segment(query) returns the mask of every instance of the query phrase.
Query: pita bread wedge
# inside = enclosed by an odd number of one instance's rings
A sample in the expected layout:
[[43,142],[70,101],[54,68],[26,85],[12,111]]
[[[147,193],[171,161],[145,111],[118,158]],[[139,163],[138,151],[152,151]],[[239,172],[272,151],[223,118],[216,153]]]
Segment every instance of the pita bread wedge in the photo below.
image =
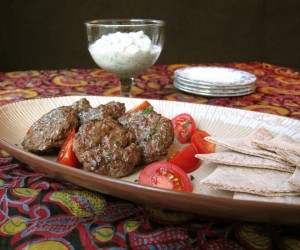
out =
[[214,189],[229,190],[227,191],[241,192],[254,194],[268,196],[278,196],[291,195],[293,196],[300,195],[300,187],[287,183],[292,174],[275,170],[252,168],[218,165],[215,171],[211,174],[203,179],[200,183]]
[[269,197],[258,195],[251,194],[238,192],[236,192],[235,191],[233,199],[248,200],[255,201],[270,202],[283,203],[296,204],[300,204],[300,196],[287,196],[273,197]]
[[285,160],[293,164],[298,167],[300,167],[300,156],[297,155],[285,150],[276,150],[276,153],[279,155]]
[[219,152],[207,154],[196,154],[195,156],[200,159],[202,160],[206,160],[212,162],[226,165],[257,168],[272,169],[291,173],[294,173],[295,169],[295,167],[290,166],[293,164],[285,163],[280,163],[280,162],[256,156],[250,155],[245,154],[233,151],[222,151],[224,152]]
[[277,154],[253,145],[252,146],[252,141],[255,140],[265,141],[269,141],[272,139],[272,135],[266,130],[262,128],[260,128],[253,133],[245,137],[241,138],[220,138],[211,136],[205,137],[205,140],[209,141],[216,144],[235,151],[246,154],[251,155],[262,157],[268,159],[274,160],[282,163],[286,162]]
[[292,163],[296,166],[297,166],[294,173],[290,178],[288,181],[289,183],[293,185],[298,186],[300,187],[300,156],[299,156],[288,151],[282,150],[276,150],[277,153],[283,157],[283,158]]
[[252,144],[255,146],[263,148],[271,151],[282,150],[288,151],[292,153],[300,156],[300,143],[295,142],[290,138],[284,135],[280,135],[276,136],[269,141],[264,141],[257,139],[253,139]]
[[294,173],[290,178],[288,181],[290,184],[300,187],[300,167],[296,167],[296,169]]
[[271,133],[267,130],[264,128],[260,128],[258,129],[248,136],[247,137],[253,140],[253,139],[263,141],[270,141],[273,137]]

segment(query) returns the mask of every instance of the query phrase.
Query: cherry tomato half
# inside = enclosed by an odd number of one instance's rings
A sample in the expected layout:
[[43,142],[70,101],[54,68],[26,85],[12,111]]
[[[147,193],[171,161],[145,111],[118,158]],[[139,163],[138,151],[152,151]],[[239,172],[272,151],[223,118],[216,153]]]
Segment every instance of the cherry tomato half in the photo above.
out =
[[146,166],[141,172],[138,179],[138,183],[140,184],[157,187],[176,190],[179,191],[192,192],[192,185],[190,180],[186,173],[182,169],[176,165],[169,162],[155,162]]
[[150,108],[153,106],[146,100],[144,101],[140,104],[127,111],[126,113],[130,113],[135,111],[142,110],[149,108]]
[[57,162],[59,163],[73,167],[77,167],[78,165],[78,160],[72,148],[74,140],[75,135],[76,133],[74,128],[65,140],[61,148],[57,158]]
[[193,134],[196,130],[196,125],[194,120],[192,116],[186,113],[182,113],[174,117],[172,120],[173,125],[175,134],[176,137],[179,142],[184,144],[190,142],[190,140]]
[[211,153],[215,152],[215,144],[207,141],[204,138],[211,135],[206,132],[207,131],[200,130],[196,130],[193,135],[191,139],[191,143],[195,145],[197,149],[199,154],[204,154]]
[[184,172],[188,173],[192,172],[198,168],[200,166],[201,160],[195,157],[195,156],[198,152],[196,147],[192,144],[190,143],[182,149],[173,155],[169,161],[169,162],[174,164],[180,167]]

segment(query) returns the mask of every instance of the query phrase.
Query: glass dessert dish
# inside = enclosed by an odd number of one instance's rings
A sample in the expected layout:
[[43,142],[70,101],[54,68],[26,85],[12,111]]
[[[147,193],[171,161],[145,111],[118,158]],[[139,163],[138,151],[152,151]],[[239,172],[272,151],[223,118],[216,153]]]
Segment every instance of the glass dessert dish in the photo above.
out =
[[164,38],[165,22],[160,20],[146,19],[101,19],[84,22],[87,29],[88,45],[89,51],[93,59],[98,66],[116,75],[120,79],[121,95],[129,98],[134,79],[134,75],[143,71],[153,65],[157,60],[161,52],[164,42]]

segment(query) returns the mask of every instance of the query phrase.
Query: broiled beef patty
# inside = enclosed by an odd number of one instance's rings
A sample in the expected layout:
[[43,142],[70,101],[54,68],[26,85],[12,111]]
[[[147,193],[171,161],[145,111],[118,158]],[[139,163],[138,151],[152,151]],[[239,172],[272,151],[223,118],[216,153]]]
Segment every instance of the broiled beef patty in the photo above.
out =
[[142,111],[136,111],[126,114],[119,118],[120,123],[135,134],[136,140],[137,145],[141,148],[142,152],[142,163],[150,163],[157,160],[162,156],[167,155],[168,149],[173,142],[174,138],[174,131],[172,121],[153,111],[146,113]]
[[96,120],[102,120],[111,117],[115,119],[119,118],[121,116],[125,113],[125,105],[124,103],[116,102],[112,101],[104,105],[99,105],[98,107],[94,108],[88,108],[83,110],[78,113],[78,116],[80,120],[80,124],[88,123],[89,121]]
[[28,151],[39,154],[44,153],[51,152],[53,149],[61,147],[64,141],[69,134],[73,128],[77,128],[79,123],[76,110],[69,106],[62,106],[52,110],[44,115],[32,125],[27,134],[22,144],[23,148]]
[[104,105],[99,105],[98,108],[101,108],[101,106],[106,109],[109,114],[115,119],[119,119],[118,118],[125,114],[125,109],[126,111],[125,104],[120,102],[111,101]]
[[81,99],[75,102],[70,106],[75,109],[77,113],[81,112],[83,110],[90,108],[92,108],[92,106],[91,106],[89,101],[85,98],[81,98]]
[[103,120],[94,120],[80,126],[74,140],[73,149],[80,163],[82,163],[84,169],[88,171],[103,175],[114,177],[120,177],[128,175],[140,161],[141,157],[141,152],[139,147],[134,143],[135,139],[134,134],[120,125],[119,122],[111,118],[107,118]]

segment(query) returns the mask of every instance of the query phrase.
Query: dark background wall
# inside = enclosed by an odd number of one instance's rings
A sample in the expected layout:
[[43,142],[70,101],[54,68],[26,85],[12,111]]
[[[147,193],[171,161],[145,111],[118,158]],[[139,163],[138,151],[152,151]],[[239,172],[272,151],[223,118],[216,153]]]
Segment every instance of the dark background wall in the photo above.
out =
[[25,0],[0,0],[0,71],[6,71],[36,69],[52,69],[97,67],[88,53],[84,21],[91,19],[118,18],[149,18],[162,19],[167,22],[167,30],[165,46],[157,64],[186,63],[244,62],[255,61],[262,61],[288,67],[300,69],[300,0],[153,0]]

